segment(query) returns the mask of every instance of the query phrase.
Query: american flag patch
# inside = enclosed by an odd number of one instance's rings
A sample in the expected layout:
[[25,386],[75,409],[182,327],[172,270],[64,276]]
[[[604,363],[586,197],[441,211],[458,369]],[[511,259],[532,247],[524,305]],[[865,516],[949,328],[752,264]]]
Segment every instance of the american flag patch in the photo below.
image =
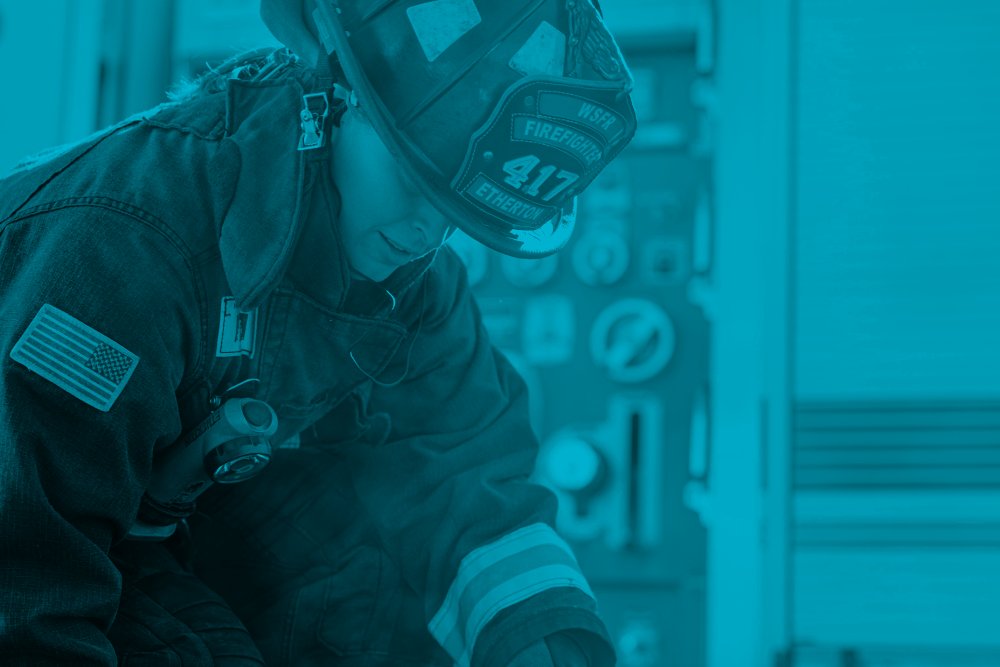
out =
[[10,353],[11,358],[86,403],[104,412],[109,410],[130,379],[140,358],[106,336],[50,304],[44,304]]

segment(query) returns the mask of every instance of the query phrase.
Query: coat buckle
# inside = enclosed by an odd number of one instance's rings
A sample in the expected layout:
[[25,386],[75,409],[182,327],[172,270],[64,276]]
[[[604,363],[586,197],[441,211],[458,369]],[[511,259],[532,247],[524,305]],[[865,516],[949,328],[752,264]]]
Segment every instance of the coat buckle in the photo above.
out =
[[329,99],[326,92],[303,94],[303,108],[300,114],[302,132],[298,146],[299,151],[313,150],[323,147],[325,142],[325,124],[330,112]]

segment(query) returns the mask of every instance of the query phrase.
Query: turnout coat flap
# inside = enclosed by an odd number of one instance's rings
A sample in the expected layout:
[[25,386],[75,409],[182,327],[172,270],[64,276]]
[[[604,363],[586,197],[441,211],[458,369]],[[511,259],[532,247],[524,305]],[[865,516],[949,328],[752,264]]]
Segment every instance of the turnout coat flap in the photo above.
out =
[[225,209],[221,224],[219,247],[228,280],[241,310],[257,308],[263,299],[282,277],[302,229],[308,208],[305,161],[308,154],[297,150],[299,135],[298,120],[303,91],[296,81],[252,82],[233,80],[227,91],[226,134],[215,160],[228,163],[221,169],[239,169],[230,204]]

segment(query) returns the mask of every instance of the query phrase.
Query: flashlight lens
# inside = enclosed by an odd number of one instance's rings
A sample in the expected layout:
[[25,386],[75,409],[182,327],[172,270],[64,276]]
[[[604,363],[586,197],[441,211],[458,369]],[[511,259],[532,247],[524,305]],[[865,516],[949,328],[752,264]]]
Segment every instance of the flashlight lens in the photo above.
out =
[[270,456],[260,453],[253,453],[237,457],[217,467],[212,475],[213,480],[218,483],[224,484],[237,483],[251,478],[260,473],[270,460]]

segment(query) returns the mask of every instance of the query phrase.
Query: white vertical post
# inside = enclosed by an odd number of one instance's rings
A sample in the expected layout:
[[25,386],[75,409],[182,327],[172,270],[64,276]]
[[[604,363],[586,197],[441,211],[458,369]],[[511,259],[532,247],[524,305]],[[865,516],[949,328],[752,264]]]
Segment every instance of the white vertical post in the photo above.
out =
[[707,514],[709,524],[708,579],[708,667],[771,667],[774,654],[787,646],[787,551],[789,434],[790,214],[791,172],[789,155],[791,0],[720,0],[718,8],[718,57],[716,75],[715,270],[705,290],[712,326],[712,469]]

